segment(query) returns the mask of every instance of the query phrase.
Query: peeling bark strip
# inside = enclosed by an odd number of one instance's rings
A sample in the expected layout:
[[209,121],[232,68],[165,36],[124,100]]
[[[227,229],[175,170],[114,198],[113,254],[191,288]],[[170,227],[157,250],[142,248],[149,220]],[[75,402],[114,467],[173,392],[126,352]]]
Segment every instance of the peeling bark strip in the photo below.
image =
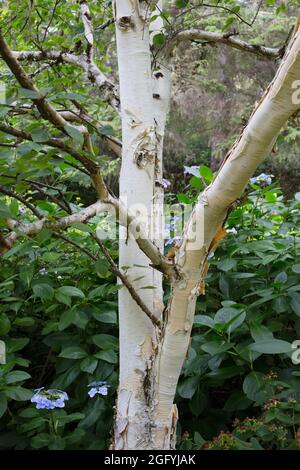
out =
[[[203,211],[197,211],[201,216],[197,222],[199,226],[204,226],[204,243],[196,248],[188,237],[188,226],[185,232],[184,238],[177,257],[177,261],[183,271],[183,280],[174,281],[168,307],[168,317],[156,363],[157,375],[157,405],[155,411],[155,422],[158,426],[154,429],[155,441],[164,442],[164,429],[171,426],[173,401],[180,372],[188,347],[193,320],[199,280],[202,268],[214,239],[224,222],[229,208],[242,194],[249,179],[257,167],[267,156],[273,147],[280,130],[290,116],[299,111],[300,107],[299,102],[293,102],[292,97],[295,89],[292,84],[300,75],[300,30],[299,29],[291,42],[289,47],[276,76],[259,105],[253,114],[247,126],[227,157],[214,181],[199,198],[197,205],[203,206]],[[193,213],[188,224],[193,224]]]

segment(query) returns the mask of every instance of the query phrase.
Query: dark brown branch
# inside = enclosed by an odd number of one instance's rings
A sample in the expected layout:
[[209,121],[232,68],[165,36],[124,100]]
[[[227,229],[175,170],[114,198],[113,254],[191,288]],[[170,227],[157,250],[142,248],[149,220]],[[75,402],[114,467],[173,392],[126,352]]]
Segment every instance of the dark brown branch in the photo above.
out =
[[[105,199],[108,193],[108,192],[99,169],[99,165],[94,161],[90,159],[83,153],[67,145],[60,140],[56,139],[49,139],[42,143],[44,144],[59,149],[73,156],[77,160],[83,164],[94,183],[99,199]],[[33,140],[31,134],[24,131],[19,130],[7,125],[0,123],[0,131],[4,132],[8,134],[13,135],[19,138],[31,141]]]
[[72,213],[71,209],[62,202],[56,197],[55,196],[44,191],[39,187],[39,185],[34,182],[29,182],[30,185],[38,191],[38,192],[44,199],[48,199],[56,204],[63,210],[70,214]]
[[66,236],[60,233],[55,232],[54,234],[59,238],[74,246],[76,248],[84,253],[90,258],[94,261],[98,261],[98,257],[82,246],[78,243]]
[[5,188],[4,186],[0,185],[0,191],[1,193],[18,200],[28,208],[38,219],[42,219],[43,217],[39,211],[28,201],[20,195],[16,193],[15,192]]

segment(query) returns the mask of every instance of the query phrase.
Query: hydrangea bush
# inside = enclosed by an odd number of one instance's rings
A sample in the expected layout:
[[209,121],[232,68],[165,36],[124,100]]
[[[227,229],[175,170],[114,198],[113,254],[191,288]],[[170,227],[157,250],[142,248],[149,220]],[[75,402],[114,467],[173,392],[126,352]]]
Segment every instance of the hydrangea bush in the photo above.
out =
[[[300,340],[300,269],[299,246],[300,192],[292,200],[286,201],[276,183],[270,181],[271,175],[259,175],[251,182],[240,206],[231,212],[226,226],[227,236],[220,247],[210,259],[210,270],[206,280],[206,295],[198,299],[193,335],[188,357],[183,369],[177,393],[177,405],[181,411],[178,432],[178,448],[214,449],[271,448],[298,448],[300,419],[300,379],[299,364],[293,363],[291,345],[296,340]],[[61,239],[53,238],[46,230],[34,238],[21,241],[3,256],[0,277],[0,338],[6,344],[6,363],[0,366],[0,449],[104,449],[110,446],[114,401],[118,381],[117,294],[119,288],[104,259],[92,267],[89,259]],[[176,195],[168,194],[169,199],[190,205],[213,176],[209,168],[200,166],[186,172],[186,188],[184,193]],[[96,249],[82,226],[69,229],[68,236],[75,241],[80,239],[88,250]],[[117,242],[106,241],[114,260],[117,255]],[[172,222],[169,240],[175,236]]]

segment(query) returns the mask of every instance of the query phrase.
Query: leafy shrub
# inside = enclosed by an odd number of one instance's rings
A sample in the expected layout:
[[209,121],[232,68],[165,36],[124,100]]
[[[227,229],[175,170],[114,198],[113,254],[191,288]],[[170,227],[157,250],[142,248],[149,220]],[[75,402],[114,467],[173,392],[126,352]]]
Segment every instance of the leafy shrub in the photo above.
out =
[[[298,364],[293,364],[291,343],[300,337],[300,286],[299,232],[300,194],[287,204],[280,191],[276,186],[252,183],[246,200],[229,215],[227,237],[210,262],[210,270],[206,280],[206,295],[198,299],[192,342],[179,384],[177,398],[180,414],[178,430],[180,448],[298,448],[300,419],[300,373]],[[41,448],[58,449],[100,449],[109,447],[114,401],[118,378],[117,297],[118,286],[105,261],[98,252],[89,235],[88,228],[78,226],[68,231],[67,236],[99,260],[93,261],[75,246],[45,230],[34,238],[20,241],[2,257],[0,280],[0,334],[7,347],[7,363],[0,366],[0,448],[31,449]],[[41,387],[60,389],[67,392],[69,399],[63,409],[37,409],[30,401],[35,389]],[[110,385],[107,396],[96,394],[92,399],[88,394],[88,384],[101,381]],[[186,197],[192,201],[203,182],[193,174],[193,183]],[[113,257],[117,259],[117,247],[113,242],[106,242]],[[212,174],[202,169],[200,178],[208,183]],[[9,210],[20,210],[12,202]],[[98,220],[90,220],[92,227]]]

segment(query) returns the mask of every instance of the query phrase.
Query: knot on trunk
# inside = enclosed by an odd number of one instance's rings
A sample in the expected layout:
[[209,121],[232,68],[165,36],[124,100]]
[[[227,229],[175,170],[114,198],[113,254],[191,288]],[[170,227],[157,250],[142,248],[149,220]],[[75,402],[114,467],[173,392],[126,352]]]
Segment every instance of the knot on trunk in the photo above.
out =
[[123,16],[119,18],[117,22],[118,26],[121,30],[126,31],[130,29],[130,28],[133,29],[134,27],[134,23],[131,16]]

